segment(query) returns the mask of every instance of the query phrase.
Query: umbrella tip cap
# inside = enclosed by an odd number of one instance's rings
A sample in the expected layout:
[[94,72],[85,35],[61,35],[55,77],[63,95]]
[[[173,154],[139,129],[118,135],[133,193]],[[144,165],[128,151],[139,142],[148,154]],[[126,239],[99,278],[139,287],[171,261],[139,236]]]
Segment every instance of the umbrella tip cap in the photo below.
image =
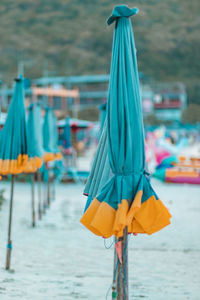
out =
[[20,74],[19,76],[14,79],[16,82],[19,82],[23,80],[23,75]]
[[138,13],[139,11],[139,9],[137,8],[130,8],[126,5],[118,5],[113,8],[112,15],[108,18],[107,23],[109,25],[111,25],[116,19],[124,17],[128,17],[127,18],[132,16]]
[[15,78],[14,80],[15,82],[19,82],[23,79],[19,78]]
[[34,106],[34,103],[31,103],[28,108],[29,110],[33,110]]

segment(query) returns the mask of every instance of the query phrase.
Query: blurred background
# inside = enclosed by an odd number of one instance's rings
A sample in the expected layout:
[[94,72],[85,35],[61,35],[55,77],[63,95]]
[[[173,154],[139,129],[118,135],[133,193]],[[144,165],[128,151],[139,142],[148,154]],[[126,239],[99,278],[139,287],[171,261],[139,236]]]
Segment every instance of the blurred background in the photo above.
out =
[[[2,109],[6,110],[10,95],[9,89],[17,72],[23,72],[25,77],[30,79],[31,85],[50,86],[57,89],[63,87],[71,88],[77,87],[80,92],[80,117],[96,121],[98,117],[97,105],[106,101],[107,89],[109,74],[112,39],[112,30],[105,23],[114,4],[121,4],[121,1],[96,0],[92,1],[64,0],[29,1],[23,0],[16,1],[8,0],[2,0],[0,11],[0,34],[1,38],[0,55],[0,78],[2,82],[0,94]],[[139,69],[142,88],[143,105],[146,123],[150,124],[167,123],[175,121],[194,124],[199,121],[200,109],[200,92],[199,69],[200,54],[199,50],[200,44],[199,35],[200,21],[198,15],[200,5],[198,0],[186,1],[171,0],[163,1],[139,1],[122,1],[126,5],[139,7],[140,13],[133,21]],[[59,108],[59,101],[53,101],[55,108]],[[94,113],[90,113],[91,107]]]

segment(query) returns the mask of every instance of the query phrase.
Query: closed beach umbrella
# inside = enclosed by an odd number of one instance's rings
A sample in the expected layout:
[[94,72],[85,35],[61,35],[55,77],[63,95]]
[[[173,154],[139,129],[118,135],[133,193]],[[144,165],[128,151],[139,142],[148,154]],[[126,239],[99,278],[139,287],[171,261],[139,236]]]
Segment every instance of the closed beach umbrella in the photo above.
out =
[[47,201],[47,205],[49,208],[50,204],[50,185],[49,170],[48,163],[55,160],[54,149],[54,143],[53,138],[54,140],[54,134],[53,129],[54,131],[53,119],[52,115],[53,113],[51,108],[47,106],[46,108],[45,106],[45,113],[43,127],[43,140],[44,156],[43,156],[45,163],[45,167],[43,171],[43,176],[44,182],[47,182],[47,199],[44,199],[44,211],[45,213],[46,204],[45,204]]
[[[46,172],[45,172],[47,176],[47,203],[49,207],[50,205],[50,186],[49,169],[48,162],[62,159],[62,156],[58,148],[58,134],[57,129],[56,118],[54,115],[52,108],[46,106],[45,111],[44,121],[43,128],[43,145],[45,154],[44,155],[44,160],[46,163]],[[45,174],[44,176],[44,180],[46,178]],[[54,188],[54,185],[51,186]],[[55,191],[52,193],[55,194]]]
[[62,157],[60,152],[58,148],[58,135],[56,122],[56,118],[54,115],[52,108],[48,107],[46,107],[45,110],[44,122],[43,127],[43,144],[45,155],[44,153],[44,158],[45,162],[57,160],[55,159],[61,159]]
[[60,160],[62,159],[62,155],[58,147],[58,133],[57,124],[57,120],[54,114],[52,112],[52,116],[53,130],[53,149],[55,157],[56,160]]
[[29,157],[28,162],[25,169],[25,172],[29,173],[33,173],[37,171],[37,169],[41,167],[43,162],[42,157],[43,157],[42,138],[42,121],[41,110],[39,104],[31,104],[28,109],[29,111],[27,125],[28,145],[28,155]]
[[45,113],[43,127],[43,139],[44,157],[44,161],[46,162],[55,160],[54,149],[54,143],[53,138],[54,140],[54,134],[53,129],[54,131],[53,119],[52,115],[53,113],[51,108],[50,107],[46,107],[45,109]]
[[[151,234],[170,224],[170,214],[153,189],[149,180],[145,167],[144,133],[141,101],[139,81],[136,57],[136,53],[131,22],[129,17],[136,14],[139,10],[136,8],[130,9],[126,6],[123,5],[115,7],[111,16],[108,20],[108,25],[115,23],[115,28],[113,42],[112,57],[107,108],[107,119],[105,125],[104,148],[101,141],[97,154],[100,160],[99,150],[103,152],[105,161],[104,164],[105,169],[110,170],[110,174],[107,174],[107,179],[100,189],[96,188],[98,191],[96,195],[92,195],[93,199],[86,210],[81,219],[82,224],[95,234],[107,238],[113,235],[119,238],[124,236],[124,241],[127,233],[144,233]],[[88,197],[102,178],[100,174],[98,179],[89,178]],[[92,176],[94,176],[99,173],[94,166]],[[101,166],[100,162],[95,158],[94,163]],[[124,274],[123,282],[127,281],[127,276]]]
[[[35,172],[42,166],[43,162],[43,151],[42,144],[43,140],[42,131],[42,119],[40,105],[39,103],[36,104],[32,103],[29,107],[29,111],[27,124],[28,144],[28,162],[24,171],[24,172],[28,173],[32,173],[32,182],[31,180],[32,191],[31,195],[32,195],[31,203],[32,211],[32,225],[34,228],[36,222],[35,217],[35,188],[34,190],[35,184]],[[39,190],[39,201],[38,208],[39,216],[41,219],[41,193]],[[41,188],[40,185],[40,181],[39,184],[39,189]]]
[[1,135],[0,158],[0,173],[5,175],[8,174],[18,174],[23,172],[28,160],[27,130],[26,126],[25,111],[24,102],[23,79],[21,78],[16,79],[14,92],[12,100],[9,109],[6,121]]
[[69,117],[66,117],[64,129],[63,138],[63,145],[66,152],[70,150],[68,149],[71,149],[72,145],[71,144],[71,134],[70,119]]
[[146,233],[151,234],[161,229],[170,223],[170,215],[167,208],[163,204],[154,191],[152,187],[145,169],[145,161],[144,134],[140,91],[134,41],[131,23],[128,17],[137,13],[138,9],[130,9],[126,6],[116,6],[111,17],[107,20],[109,25],[116,21],[113,44],[109,89],[107,113],[107,148],[110,168],[113,174],[95,197],[80,221],[89,229],[98,235],[105,237],[109,237],[113,235],[118,237],[122,235],[124,227],[128,225],[128,231],[134,233]]
[[2,133],[1,137],[0,158],[0,173],[5,175],[12,174],[11,194],[10,201],[9,219],[8,232],[7,255],[6,260],[6,270],[10,269],[10,264],[12,245],[11,236],[12,214],[13,201],[14,181],[14,175],[24,172],[28,159],[28,144],[26,123],[24,101],[23,80],[21,77],[16,80],[14,92],[12,100],[9,109],[7,117]]

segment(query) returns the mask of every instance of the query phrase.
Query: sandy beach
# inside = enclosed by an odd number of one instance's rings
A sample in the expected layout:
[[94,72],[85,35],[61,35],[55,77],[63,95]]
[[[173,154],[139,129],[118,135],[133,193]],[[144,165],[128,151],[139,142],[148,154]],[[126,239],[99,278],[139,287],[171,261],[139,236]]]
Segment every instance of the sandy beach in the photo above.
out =
[[[113,260],[113,246],[109,249],[105,249],[104,240],[88,232],[79,222],[86,199],[82,196],[83,184],[57,184],[56,189],[56,199],[41,221],[37,221],[37,228],[31,228],[30,184],[16,183],[15,190],[13,225],[13,249],[11,265],[13,272],[8,272],[4,270],[6,247],[8,212],[9,201],[5,202],[0,213],[0,226],[1,230],[0,239],[0,299],[4,300],[17,299],[59,300],[84,299],[92,300],[97,299],[101,300],[106,299],[111,299],[111,291],[109,291],[112,282]],[[200,220],[199,216],[200,208],[200,190],[198,186],[178,185],[172,185],[153,180],[153,184],[165,204],[173,215],[172,224],[163,230],[151,236],[129,236],[129,277],[130,299],[169,300],[200,300],[200,289],[199,279],[200,267],[200,241],[199,236]],[[5,197],[9,199],[9,183],[2,182],[1,186],[5,188]],[[106,247],[112,244],[112,238],[106,241]]]

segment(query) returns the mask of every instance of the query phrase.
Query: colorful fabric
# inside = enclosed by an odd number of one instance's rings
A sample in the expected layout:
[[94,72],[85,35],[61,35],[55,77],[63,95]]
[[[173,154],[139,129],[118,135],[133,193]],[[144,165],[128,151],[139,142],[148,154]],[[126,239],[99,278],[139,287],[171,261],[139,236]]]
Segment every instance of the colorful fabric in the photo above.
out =
[[70,119],[68,116],[65,121],[66,121],[64,128],[63,138],[64,148],[65,149],[70,149],[72,147],[71,142],[71,134]]
[[18,174],[23,172],[28,160],[28,149],[27,132],[25,114],[24,100],[23,81],[22,77],[15,80],[16,81],[13,95],[11,103],[9,109],[6,121],[1,135],[0,156],[0,173],[4,175],[11,174]]
[[44,153],[45,151],[43,158],[45,162],[51,161],[58,160],[62,159],[62,156],[58,148],[58,136],[56,123],[56,119],[51,108],[50,107],[46,107],[45,110],[44,122],[43,127],[43,143]]
[[31,104],[29,107],[29,111],[27,124],[28,144],[28,154],[29,158],[26,166],[24,172],[28,173],[32,173],[37,171],[41,167],[43,163],[43,158],[42,160],[43,155],[42,140],[43,140],[42,133],[42,120],[40,104],[38,103],[36,104]]
[[113,43],[112,57],[107,108],[107,114],[104,129],[99,145],[90,176],[85,191],[93,200],[85,212],[81,219],[82,224],[95,234],[107,238],[113,235],[119,237],[123,235],[123,230],[127,225],[129,233],[144,233],[151,234],[170,224],[170,214],[168,210],[157,196],[152,187],[145,169],[145,160],[144,133],[141,100],[135,48],[131,22],[128,17],[137,13],[138,9],[130,9],[126,6],[122,5],[114,8],[112,16],[108,20],[108,25],[116,21]]
[[101,136],[103,129],[106,116],[106,103],[102,104],[99,106],[100,113],[99,118],[100,129],[99,133]]

